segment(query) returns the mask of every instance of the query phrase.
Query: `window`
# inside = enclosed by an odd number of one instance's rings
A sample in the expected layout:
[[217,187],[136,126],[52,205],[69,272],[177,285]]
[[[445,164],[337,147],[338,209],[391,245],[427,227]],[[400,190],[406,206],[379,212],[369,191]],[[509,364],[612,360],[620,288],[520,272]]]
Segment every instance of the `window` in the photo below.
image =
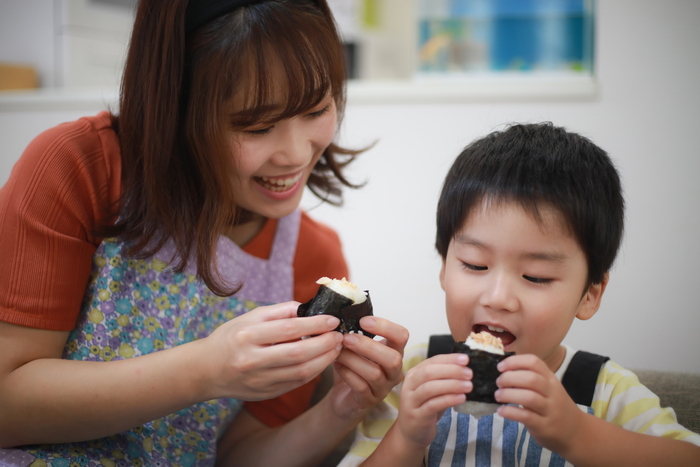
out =
[[592,74],[593,33],[593,10],[591,1],[573,0],[419,0],[417,17],[418,47],[417,74],[530,73]]
[[404,101],[447,99],[547,97],[560,98],[591,98],[598,92],[593,73],[594,53],[594,0],[329,0],[344,39],[349,59],[352,94],[370,102],[374,99]]

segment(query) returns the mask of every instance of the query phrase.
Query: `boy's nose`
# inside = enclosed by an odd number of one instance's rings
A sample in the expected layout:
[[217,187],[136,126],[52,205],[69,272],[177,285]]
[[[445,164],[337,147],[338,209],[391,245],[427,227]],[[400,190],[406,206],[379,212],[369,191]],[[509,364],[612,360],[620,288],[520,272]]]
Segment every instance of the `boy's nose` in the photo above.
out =
[[489,279],[486,287],[480,297],[480,305],[496,310],[503,311],[516,311],[519,303],[510,279],[506,274],[493,274]]

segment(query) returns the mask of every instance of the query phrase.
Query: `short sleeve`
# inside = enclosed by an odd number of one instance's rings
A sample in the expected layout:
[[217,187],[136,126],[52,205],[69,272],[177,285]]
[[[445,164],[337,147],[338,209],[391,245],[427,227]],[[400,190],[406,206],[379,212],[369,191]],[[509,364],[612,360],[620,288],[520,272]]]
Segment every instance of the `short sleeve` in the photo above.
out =
[[622,428],[644,434],[688,441],[700,447],[700,435],[690,431],[678,423],[673,409],[661,407],[659,397],[641,383],[636,374],[609,360],[603,366],[599,374],[592,404],[594,415]]
[[92,235],[97,221],[119,197],[121,168],[117,137],[110,127],[110,114],[103,112],[97,116],[59,125],[42,133],[32,141],[13,168],[9,180],[0,190],[0,267],[0,320],[23,326],[55,330],[72,330],[75,324],[90,273],[91,258],[100,240]]

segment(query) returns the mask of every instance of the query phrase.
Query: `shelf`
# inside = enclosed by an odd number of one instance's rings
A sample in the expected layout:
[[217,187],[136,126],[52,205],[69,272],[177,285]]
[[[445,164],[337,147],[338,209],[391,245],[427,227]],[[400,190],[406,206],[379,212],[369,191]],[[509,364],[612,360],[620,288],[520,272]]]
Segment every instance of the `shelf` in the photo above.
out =
[[[418,77],[410,81],[349,81],[347,94],[349,105],[462,103],[479,102],[558,101],[570,101],[593,100],[598,96],[598,84],[593,77],[567,77],[537,76],[530,77],[498,76],[460,77],[440,78]],[[118,102],[118,90],[111,88],[65,88],[61,89],[45,89],[26,91],[8,91],[0,92],[0,112],[19,111],[93,110],[115,108]]]

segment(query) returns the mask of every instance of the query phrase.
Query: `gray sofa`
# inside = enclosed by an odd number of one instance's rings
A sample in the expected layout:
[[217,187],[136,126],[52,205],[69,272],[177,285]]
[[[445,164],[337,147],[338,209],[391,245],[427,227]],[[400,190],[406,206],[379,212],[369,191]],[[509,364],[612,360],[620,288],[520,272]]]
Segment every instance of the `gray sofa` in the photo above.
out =
[[671,372],[637,369],[632,371],[636,373],[642,383],[659,396],[662,407],[672,407],[676,413],[679,423],[688,429],[696,433],[700,433],[700,373]]
[[[700,433],[700,373],[670,372],[638,369],[634,371],[642,383],[659,396],[661,407],[673,407],[680,424],[693,432]],[[318,467],[336,467],[349,448],[354,437],[352,432]],[[314,397],[316,401],[329,389],[332,382],[332,373],[324,372]]]

